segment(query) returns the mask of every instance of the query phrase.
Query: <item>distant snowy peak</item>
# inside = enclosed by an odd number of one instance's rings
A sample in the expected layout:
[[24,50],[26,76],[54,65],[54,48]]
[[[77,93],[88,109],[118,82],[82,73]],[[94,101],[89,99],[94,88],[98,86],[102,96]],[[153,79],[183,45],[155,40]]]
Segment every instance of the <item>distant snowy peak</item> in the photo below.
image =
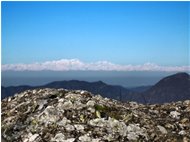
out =
[[7,71],[11,70],[16,71],[40,71],[44,70],[59,71],[69,71],[73,70],[77,71],[160,71],[173,72],[171,71],[179,72],[190,71],[190,66],[166,66],[158,65],[154,63],[146,63],[137,65],[133,65],[129,64],[125,65],[118,64],[107,61],[88,62],[84,62],[78,59],[63,59],[59,60],[56,60],[43,62],[39,62],[27,64],[22,63],[18,64],[3,64],[2,67],[2,71]]

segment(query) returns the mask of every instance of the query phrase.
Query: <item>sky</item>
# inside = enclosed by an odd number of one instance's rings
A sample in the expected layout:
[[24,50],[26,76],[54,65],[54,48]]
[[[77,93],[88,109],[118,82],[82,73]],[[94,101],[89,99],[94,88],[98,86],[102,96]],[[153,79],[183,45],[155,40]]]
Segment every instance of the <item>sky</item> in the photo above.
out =
[[69,70],[105,70],[128,71],[183,71],[190,70],[189,64],[190,60],[189,41],[189,18],[190,6],[189,2],[2,2],[2,71],[13,70],[19,71],[28,70],[52,70],[56,71]]

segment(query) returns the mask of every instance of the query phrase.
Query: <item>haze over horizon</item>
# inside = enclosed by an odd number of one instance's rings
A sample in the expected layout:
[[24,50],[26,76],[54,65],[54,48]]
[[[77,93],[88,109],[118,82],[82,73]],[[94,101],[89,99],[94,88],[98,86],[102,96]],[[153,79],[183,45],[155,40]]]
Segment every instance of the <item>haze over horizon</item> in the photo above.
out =
[[[17,84],[13,79],[19,78],[19,74],[25,74],[25,78],[31,79],[32,74],[39,74],[36,78],[40,77],[41,72],[45,74],[46,71],[54,71],[50,74],[50,78],[59,79],[85,79],[85,72],[80,71],[94,72],[99,75],[101,71],[117,72],[110,75],[111,80],[107,81],[116,84],[123,84],[115,80],[123,79],[127,79],[124,77],[132,74],[129,72],[137,72],[142,75],[149,74],[149,72],[155,72],[153,78],[157,77],[156,74],[160,76],[160,72],[164,72],[160,78],[173,73],[180,72],[190,72],[189,41],[189,2],[2,2],[2,78],[4,83],[7,78],[13,77],[11,82]],[[129,84],[133,85],[148,84],[154,84],[158,79],[142,80],[142,82],[132,82],[139,76],[135,73]],[[104,75],[110,74],[107,72],[99,76],[103,77],[95,79],[105,81]],[[82,78],[70,76],[73,75],[72,71],[76,71]],[[88,73],[90,79],[85,80],[91,80],[98,76]],[[124,75],[114,80],[112,79],[118,74]],[[72,73],[69,73],[70,78],[65,78],[68,71]],[[14,78],[10,73],[14,72]],[[20,83],[24,84],[22,78]],[[125,81],[124,86],[129,83]],[[52,74],[59,74],[59,77]],[[47,81],[45,78],[42,82]],[[63,76],[58,72],[62,72]],[[30,74],[27,73],[29,70]]]
[[91,82],[102,81],[105,83],[112,85],[118,85],[129,88],[133,87],[146,86],[152,86],[165,77],[172,75],[179,72],[168,72],[148,71],[131,71],[127,72],[123,71],[55,71],[5,71],[7,72],[2,72],[2,86],[6,87],[11,86],[27,85],[34,86],[44,85],[51,82],[58,81],[68,81],[73,80],[86,81]]

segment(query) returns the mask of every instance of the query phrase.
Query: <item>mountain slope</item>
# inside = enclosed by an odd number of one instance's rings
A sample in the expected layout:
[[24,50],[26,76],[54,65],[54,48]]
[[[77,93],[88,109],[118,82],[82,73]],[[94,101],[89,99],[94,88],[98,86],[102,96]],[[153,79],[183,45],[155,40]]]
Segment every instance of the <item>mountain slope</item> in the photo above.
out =
[[[57,81],[41,86],[37,86],[33,87],[29,86],[4,87],[0,88],[2,89],[2,98],[3,98],[14,95],[15,93],[19,93],[26,90],[30,89],[41,88],[62,88],[72,90],[86,90],[91,92],[94,94],[100,94],[104,97],[105,97],[122,101],[133,101],[144,104],[148,103],[152,104],[159,103],[173,102],[180,101],[188,99],[190,99],[190,78],[188,74],[186,73],[179,73],[164,78],[158,82],[158,83],[151,87],[149,89],[145,88],[146,91],[142,92],[134,91],[127,89],[121,86],[111,85],[109,85],[101,81],[93,82],[80,81],[76,80],[66,81]],[[135,90],[141,89],[145,89],[140,87]]]
[[161,80],[156,84],[149,89],[143,93],[144,97],[145,97],[146,103],[152,103],[150,104],[157,103],[162,103],[183,100],[190,99],[190,76],[186,73],[178,73],[164,78]]
[[93,82],[80,81],[74,80],[70,80],[72,81],[59,81],[50,83],[45,85],[44,87],[49,88],[61,88],[70,89],[77,90],[75,89],[82,90],[86,90],[92,92],[94,94],[100,94],[105,97],[111,98],[113,99],[122,100],[122,96],[123,97],[128,94],[129,94],[130,91],[127,89],[123,87],[114,85],[109,85],[101,81]]
[[39,88],[56,88],[56,89],[60,88],[76,90],[86,90],[91,92],[94,94],[101,94],[102,96],[114,99],[121,100],[130,100],[131,96],[134,93],[123,87],[114,85],[108,85],[101,81],[93,82],[80,81],[76,80],[72,80],[70,81],[57,81],[41,86],[34,86],[36,87],[29,86],[25,86],[7,87],[3,87],[2,85],[2,99],[6,97],[14,95],[15,93],[19,93],[26,90],[30,89]]
[[150,86],[139,86],[130,88],[126,88],[134,92],[138,92],[139,93],[144,92],[152,87],[153,86],[148,85]]
[[3,99],[7,97],[12,96],[17,93],[20,93],[26,90],[37,88],[38,87],[26,86],[28,85],[24,85],[22,86],[15,86],[5,87],[1,86],[1,98]]

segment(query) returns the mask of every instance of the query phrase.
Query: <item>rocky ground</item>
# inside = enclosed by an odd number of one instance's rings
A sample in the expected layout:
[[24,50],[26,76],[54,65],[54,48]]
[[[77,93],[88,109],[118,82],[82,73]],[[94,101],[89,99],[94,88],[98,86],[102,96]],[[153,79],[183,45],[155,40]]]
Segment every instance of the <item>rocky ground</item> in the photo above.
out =
[[2,100],[1,104],[2,108],[1,119],[2,138],[6,141],[15,142],[112,142],[143,141],[185,142],[190,142],[190,100],[180,102],[164,104],[165,105],[144,105],[133,102],[122,103],[115,100],[104,98],[99,95],[94,95],[88,92],[79,90],[72,91],[61,89],[37,89],[33,90],[29,90],[11,97]]

